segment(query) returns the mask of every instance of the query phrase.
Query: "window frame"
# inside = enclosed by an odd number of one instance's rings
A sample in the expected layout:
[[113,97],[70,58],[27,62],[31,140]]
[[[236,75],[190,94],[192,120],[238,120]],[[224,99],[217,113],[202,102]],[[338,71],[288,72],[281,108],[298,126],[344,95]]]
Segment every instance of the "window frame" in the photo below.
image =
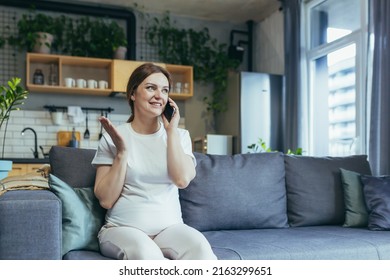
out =
[[355,69],[355,97],[356,115],[355,119],[356,127],[356,144],[355,154],[367,153],[367,117],[367,56],[368,20],[367,21],[368,9],[368,0],[360,0],[360,16],[361,28],[349,34],[331,42],[327,43],[311,48],[311,29],[310,18],[311,10],[318,5],[328,0],[314,0],[304,2],[302,14],[303,15],[302,33],[304,37],[302,41],[304,43],[303,50],[303,81],[302,111],[302,115],[307,116],[302,133],[303,145],[306,149],[307,154],[315,156],[320,154],[316,153],[315,145],[316,137],[314,134],[314,128],[316,124],[314,118],[315,107],[313,94],[314,86],[314,74],[313,67],[316,59],[320,58],[349,45],[356,44]]

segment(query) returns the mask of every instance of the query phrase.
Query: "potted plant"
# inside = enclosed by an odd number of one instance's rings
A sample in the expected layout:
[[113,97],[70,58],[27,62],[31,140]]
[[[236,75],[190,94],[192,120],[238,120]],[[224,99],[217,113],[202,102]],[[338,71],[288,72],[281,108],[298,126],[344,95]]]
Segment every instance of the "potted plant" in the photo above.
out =
[[127,48],[128,43],[123,29],[119,26],[117,22],[112,21],[108,26],[111,45],[111,47],[113,54],[113,58],[118,59],[124,59],[126,58]]
[[4,151],[6,136],[8,122],[11,112],[15,110],[20,110],[19,106],[23,104],[25,99],[27,98],[28,92],[20,85],[21,79],[19,78],[13,78],[7,82],[7,86],[3,85],[0,85],[0,132],[2,132],[3,124],[5,127],[3,134],[2,154],[0,162],[0,179],[2,179],[8,175],[8,171],[12,169],[12,161],[4,160]]
[[64,52],[74,56],[96,57],[103,58],[110,58],[115,57],[115,51],[122,52],[122,56],[119,55],[117,58],[125,58],[127,42],[125,34],[122,28],[115,21],[111,21],[102,18],[93,20],[88,17],[82,17],[66,24],[64,33]]
[[158,55],[164,63],[187,65],[192,65],[194,70],[194,80],[213,85],[213,90],[210,97],[207,96],[203,99],[207,107],[206,109],[209,117],[213,120],[219,112],[225,111],[227,107],[226,91],[227,87],[228,73],[229,69],[237,69],[240,64],[238,60],[229,58],[226,44],[219,43],[216,39],[211,36],[208,29],[204,28],[198,31],[191,29],[186,29],[178,27],[178,25],[171,21],[168,11],[161,19],[155,17],[151,20],[149,20],[145,32],[147,43],[157,49]]
[[23,14],[21,18],[17,23],[18,30],[18,34],[9,36],[8,41],[9,45],[18,47],[21,49],[25,49],[30,52],[47,53],[51,52],[51,46],[57,47],[54,39],[62,40],[62,33],[63,23],[64,17],[54,18],[48,15],[41,13],[37,13],[33,11],[28,14]]

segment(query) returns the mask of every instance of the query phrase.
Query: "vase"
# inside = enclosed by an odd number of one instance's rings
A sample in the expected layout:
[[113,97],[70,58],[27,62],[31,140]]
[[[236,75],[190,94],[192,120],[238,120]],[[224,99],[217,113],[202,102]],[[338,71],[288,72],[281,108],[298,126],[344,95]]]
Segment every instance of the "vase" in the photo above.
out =
[[125,60],[126,58],[127,48],[123,46],[121,46],[117,48],[114,52],[114,59],[120,59]]
[[8,160],[0,160],[0,180],[1,180],[7,177],[9,172],[10,171],[12,170],[12,166],[13,162]]
[[38,53],[42,53],[49,54],[51,51],[51,47],[53,40],[53,35],[50,34],[45,32],[37,32],[37,37],[36,42],[33,49],[33,52]]

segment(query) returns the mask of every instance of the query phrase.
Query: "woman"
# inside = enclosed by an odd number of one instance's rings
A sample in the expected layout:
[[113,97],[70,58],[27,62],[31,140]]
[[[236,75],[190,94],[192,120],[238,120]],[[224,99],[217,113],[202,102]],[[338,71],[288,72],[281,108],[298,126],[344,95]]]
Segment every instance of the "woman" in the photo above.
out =
[[[132,113],[127,123],[114,127],[107,118],[101,116],[100,121],[106,132],[101,139],[98,149],[92,163],[97,169],[94,191],[102,207],[107,208],[106,222],[99,233],[99,238],[101,253],[109,258],[121,259],[216,259],[208,242],[201,233],[183,223],[177,189],[187,187],[196,174],[195,167],[196,162],[192,152],[191,141],[188,131],[178,128],[180,116],[178,105],[168,95],[172,83],[170,74],[164,69],[151,63],[140,65],[132,74],[127,84],[127,97]],[[162,113],[168,101],[175,111],[170,123]]]

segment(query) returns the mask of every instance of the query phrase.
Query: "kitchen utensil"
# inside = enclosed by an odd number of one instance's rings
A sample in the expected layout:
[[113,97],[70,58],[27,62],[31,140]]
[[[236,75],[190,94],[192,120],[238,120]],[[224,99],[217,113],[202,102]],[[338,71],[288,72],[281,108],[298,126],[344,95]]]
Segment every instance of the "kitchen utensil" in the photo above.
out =
[[42,145],[39,146],[39,147],[44,157],[45,158],[49,158],[49,152],[45,152],[45,151]]
[[78,148],[79,146],[79,142],[76,138],[76,132],[74,127],[72,131],[72,136],[70,137],[72,137],[68,144],[68,147]]
[[[72,138],[72,131],[58,131],[57,134],[57,142],[59,146],[68,146],[69,143]],[[77,131],[75,132],[76,140],[79,141],[80,141],[81,136],[79,131]]]
[[[101,123],[100,126],[100,130],[99,137],[99,141],[102,137],[103,133],[102,134],[103,128]],[[101,116],[103,116],[103,110],[101,113]]]
[[89,139],[90,137],[90,133],[88,127],[88,110],[86,110],[86,129],[84,133],[84,139]]

